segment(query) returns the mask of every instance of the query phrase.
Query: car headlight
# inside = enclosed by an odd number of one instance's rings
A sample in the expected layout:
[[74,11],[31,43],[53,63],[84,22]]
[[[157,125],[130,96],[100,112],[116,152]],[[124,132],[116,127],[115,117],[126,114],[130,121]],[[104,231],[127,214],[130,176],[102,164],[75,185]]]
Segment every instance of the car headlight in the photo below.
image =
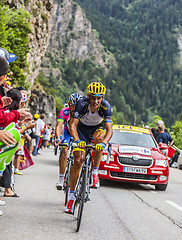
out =
[[[103,154],[105,155],[102,155],[101,161],[106,161],[107,159],[107,154]],[[110,157],[110,161],[114,161],[114,156],[112,154]]]
[[168,165],[168,160],[156,160],[155,165],[158,166],[167,167]]

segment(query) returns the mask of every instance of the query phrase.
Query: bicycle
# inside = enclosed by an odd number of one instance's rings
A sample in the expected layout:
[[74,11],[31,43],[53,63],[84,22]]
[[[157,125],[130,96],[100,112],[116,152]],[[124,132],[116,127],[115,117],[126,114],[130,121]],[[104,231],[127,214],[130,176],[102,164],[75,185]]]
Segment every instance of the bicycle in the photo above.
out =
[[84,162],[81,170],[77,184],[75,191],[75,197],[76,197],[74,209],[74,215],[76,209],[78,210],[77,215],[77,223],[76,232],[78,232],[79,231],[81,222],[84,204],[85,203],[88,201],[90,201],[89,194],[90,196],[90,188],[92,172],[92,150],[96,149],[95,148],[95,146],[91,145],[86,145],[85,149],[86,151]]
[[[59,158],[59,160],[62,152],[61,145],[60,144],[62,143],[60,143],[56,140],[55,143],[59,143],[59,144],[55,146],[54,147],[54,155],[57,155],[58,150],[58,146],[60,151]],[[63,146],[65,146],[64,144]],[[66,146],[67,146],[67,145],[66,144]]]
[[78,145],[75,143],[73,143],[73,138],[71,138],[69,143],[68,145],[62,144],[59,145],[64,146],[68,146],[67,155],[67,164],[65,172],[64,177],[63,189],[65,194],[65,206],[68,200],[68,196],[70,185],[70,174],[71,166],[72,166],[74,162],[74,158],[72,153],[71,152],[72,148]]
[[54,155],[57,155],[58,146],[54,146]]
[[[77,146],[77,144],[75,143],[73,143],[73,139],[71,136],[69,144],[61,143],[57,146],[56,147],[58,150],[58,146],[61,147],[68,147],[67,152],[67,164],[66,169],[64,175],[63,192],[64,190],[65,196],[65,206],[68,200],[68,196],[70,185],[70,174],[71,166],[73,165],[74,161],[73,153],[72,155],[71,152],[72,148]],[[60,154],[59,158],[60,158],[62,151],[60,151]],[[56,150],[56,155],[57,153],[57,152]]]

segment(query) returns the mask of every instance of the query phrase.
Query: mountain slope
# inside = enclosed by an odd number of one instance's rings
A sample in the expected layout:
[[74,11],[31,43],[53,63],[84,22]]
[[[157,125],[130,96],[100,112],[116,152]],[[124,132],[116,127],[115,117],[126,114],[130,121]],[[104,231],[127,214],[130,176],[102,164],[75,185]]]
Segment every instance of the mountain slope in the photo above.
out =
[[41,67],[41,72],[37,80],[44,86],[45,90],[56,97],[58,106],[60,109],[60,103],[63,104],[67,100],[69,95],[73,92],[78,92],[82,93],[86,90],[86,86],[92,81],[96,80],[103,76],[107,76],[112,67],[117,67],[116,60],[110,52],[105,50],[104,46],[98,41],[98,34],[96,30],[92,29],[91,23],[86,18],[84,13],[78,4],[75,3],[71,0],[63,0],[61,1],[54,1],[52,15],[50,23],[50,36],[48,48],[44,58],[43,59]]
[[[114,84],[110,83],[111,95],[111,103],[115,105],[120,112],[121,110],[119,98],[123,98],[130,107],[132,111],[136,111],[138,121],[148,122],[154,114],[160,115],[165,121],[169,125],[175,121],[178,114],[182,112],[182,85],[181,87],[182,75],[181,66],[179,56],[178,38],[180,37],[182,21],[181,18],[182,2],[175,0],[163,0],[165,1],[152,0],[77,0],[81,7],[85,10],[87,18],[91,21],[92,25],[99,33],[101,43],[113,53],[117,60],[118,65],[118,69],[113,76]],[[127,116],[127,111],[123,113]]]

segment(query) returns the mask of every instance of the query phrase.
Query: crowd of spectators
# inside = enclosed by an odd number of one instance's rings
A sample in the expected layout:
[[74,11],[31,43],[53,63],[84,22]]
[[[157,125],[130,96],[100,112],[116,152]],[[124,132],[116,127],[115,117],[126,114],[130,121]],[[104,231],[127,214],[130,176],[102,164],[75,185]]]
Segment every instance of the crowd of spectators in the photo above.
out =
[[[25,88],[21,86],[13,87],[11,79],[13,72],[9,71],[9,63],[13,61],[9,59],[10,55],[6,49],[0,47],[0,142],[3,142],[5,145],[10,146],[10,144],[17,144],[11,133],[5,130],[4,130],[10,123],[14,122],[16,127],[19,131],[21,138],[17,150],[10,163],[6,167],[3,171],[0,171],[0,183],[1,191],[4,191],[4,197],[20,197],[15,191],[14,180],[14,174],[19,175],[23,175],[23,173],[19,170],[21,162],[25,159],[25,152],[28,152],[30,159],[32,155],[37,156],[39,148],[47,147],[49,146],[51,125],[46,126],[43,120],[45,115],[36,113],[32,116],[28,108],[27,109],[28,103],[27,92]],[[0,196],[0,206],[6,205],[4,199]],[[0,216],[4,213],[0,208]],[[12,59],[16,61],[16,56]],[[41,140],[43,140],[41,145]]]
[[[160,148],[164,155],[165,155],[168,157],[170,166],[176,168],[178,168],[179,167],[177,162],[181,151],[175,147],[174,146],[174,141],[171,136],[168,130],[165,128],[164,123],[162,120],[159,120],[157,123],[157,128],[152,128],[151,127],[151,131],[155,139],[159,145]],[[169,154],[169,150],[172,146],[173,150],[172,148],[172,155],[171,159],[167,154],[171,155],[171,153]],[[147,125],[143,128],[150,129],[150,127]]]

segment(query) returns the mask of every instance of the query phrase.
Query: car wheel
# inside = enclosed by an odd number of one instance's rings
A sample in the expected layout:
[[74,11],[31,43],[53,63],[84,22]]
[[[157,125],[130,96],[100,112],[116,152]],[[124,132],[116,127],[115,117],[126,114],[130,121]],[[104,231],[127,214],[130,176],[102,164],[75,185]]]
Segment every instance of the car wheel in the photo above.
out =
[[161,191],[165,191],[167,187],[167,184],[156,184],[155,187],[155,189]]

